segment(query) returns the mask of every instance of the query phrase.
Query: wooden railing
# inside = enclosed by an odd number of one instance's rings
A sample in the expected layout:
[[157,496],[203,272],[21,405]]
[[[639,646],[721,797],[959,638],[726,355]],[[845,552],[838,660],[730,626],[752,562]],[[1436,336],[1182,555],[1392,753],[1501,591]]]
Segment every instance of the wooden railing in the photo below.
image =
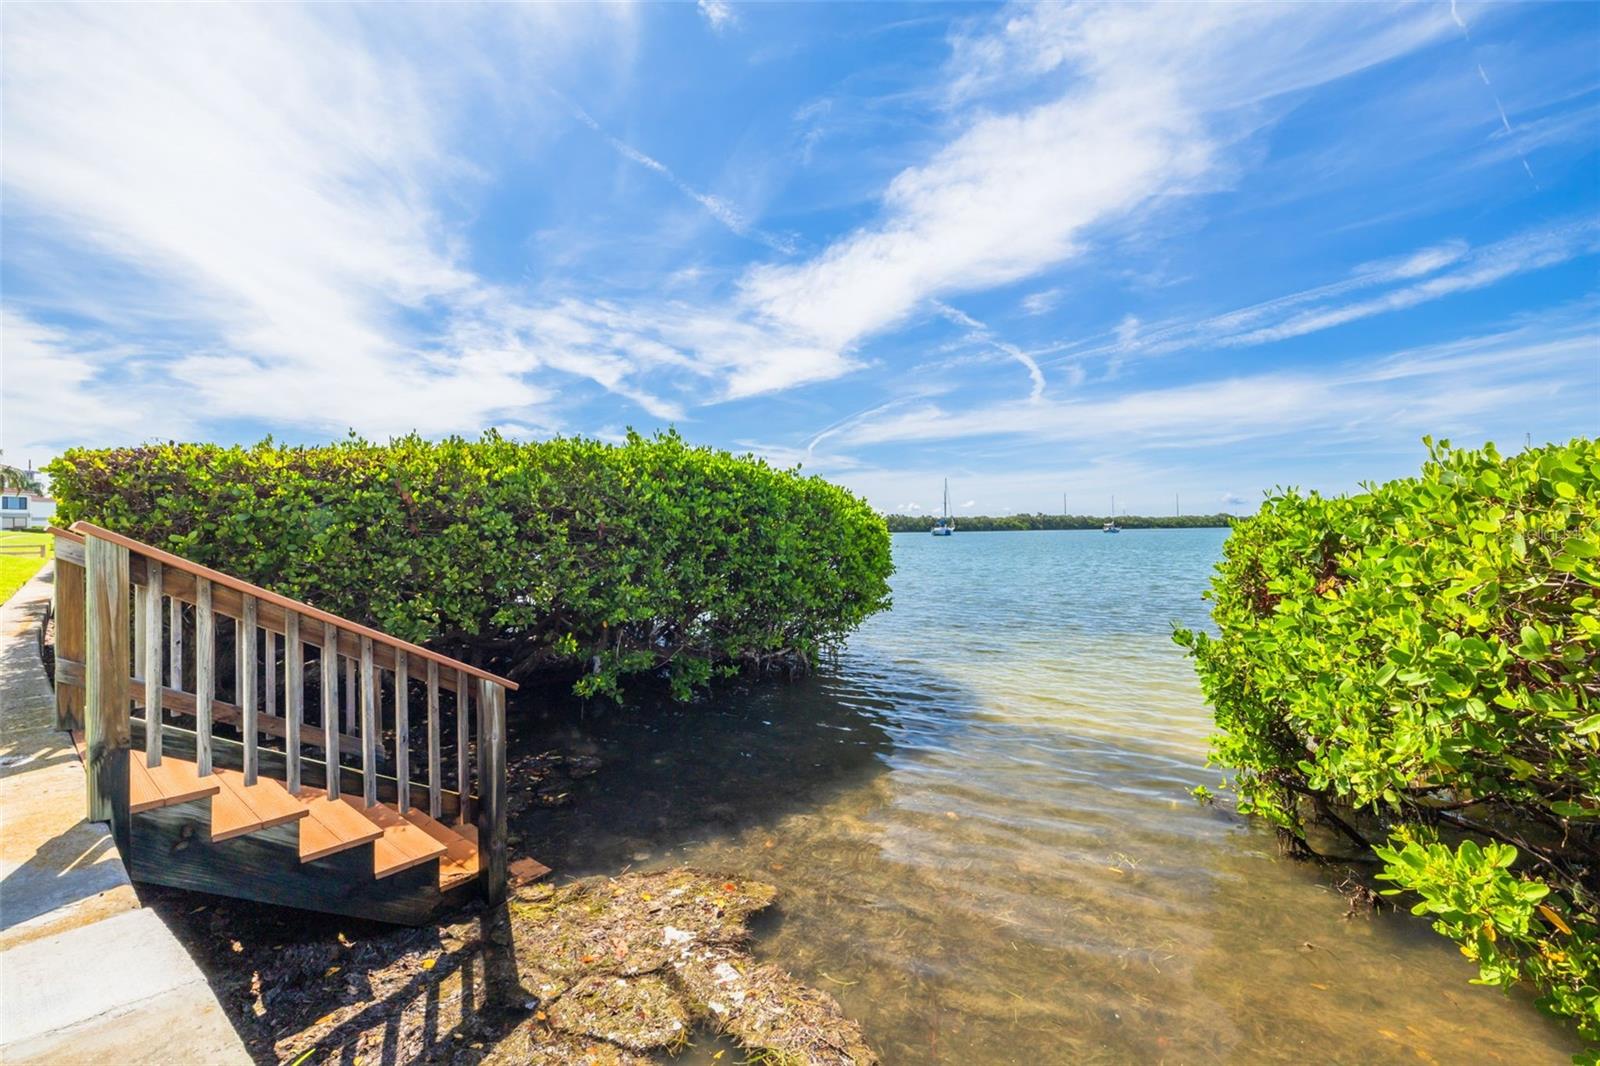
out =
[[[392,801],[403,814],[415,803],[434,818],[477,827],[483,889],[493,903],[504,897],[506,881],[505,776],[505,695],[514,682],[84,521],[56,534],[55,624],[58,725],[85,734],[90,820],[109,821],[120,842],[128,832],[127,786],[134,704],[142,708],[143,757],[150,768],[160,766],[171,717],[192,718],[193,758],[200,776],[212,774],[220,744],[240,763],[247,786],[262,774],[263,751],[291,794],[319,785],[332,797],[356,791],[365,807]],[[219,685],[219,637],[231,636],[234,653],[229,686]],[[443,757],[445,721],[453,721],[453,759]],[[306,700],[308,661],[319,677],[311,699]],[[420,712],[413,718],[413,685],[420,695]],[[413,742],[413,724],[422,727],[421,748]],[[238,740],[217,733],[219,722]]]

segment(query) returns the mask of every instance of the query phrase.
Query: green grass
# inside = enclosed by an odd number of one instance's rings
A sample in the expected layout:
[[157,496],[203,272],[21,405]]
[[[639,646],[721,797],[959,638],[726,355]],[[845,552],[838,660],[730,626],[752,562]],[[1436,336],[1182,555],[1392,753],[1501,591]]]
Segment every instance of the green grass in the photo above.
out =
[[43,544],[45,548],[45,557],[0,554],[0,602],[7,600],[41,568],[53,554],[54,537],[47,533],[35,533],[16,531],[0,532],[0,548],[10,548],[25,545]]

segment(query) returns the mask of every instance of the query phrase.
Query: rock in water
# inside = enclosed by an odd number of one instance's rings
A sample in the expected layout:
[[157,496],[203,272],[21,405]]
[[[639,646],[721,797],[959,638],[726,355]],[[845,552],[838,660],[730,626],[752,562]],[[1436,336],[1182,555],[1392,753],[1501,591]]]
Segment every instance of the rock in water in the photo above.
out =
[[636,1053],[681,1047],[697,1019],[739,1041],[748,1051],[769,1053],[782,1061],[831,1066],[867,1066],[879,1060],[830,995],[803,985],[775,967],[757,965],[747,951],[749,917],[774,901],[776,889],[760,882],[724,880],[684,869],[581,881],[563,886],[531,885],[519,888],[507,906],[519,984],[499,998],[537,999],[535,1013],[495,1049],[492,1059],[505,1062],[586,1061],[628,1063]]

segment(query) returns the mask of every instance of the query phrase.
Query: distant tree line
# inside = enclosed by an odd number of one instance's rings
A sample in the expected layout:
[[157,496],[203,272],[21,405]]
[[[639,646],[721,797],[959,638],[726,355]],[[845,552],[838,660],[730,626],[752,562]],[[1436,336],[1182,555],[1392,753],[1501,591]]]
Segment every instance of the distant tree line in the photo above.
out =
[[[997,516],[955,516],[954,520],[959,531],[1015,531],[1100,529],[1111,516],[1075,515],[1059,515],[1035,513]],[[1236,516],[1224,513],[1206,515],[1158,516],[1121,515],[1115,520],[1124,529],[1152,528],[1204,528],[1227,527],[1236,522]],[[890,532],[928,532],[935,519],[930,515],[892,515],[884,516]]]

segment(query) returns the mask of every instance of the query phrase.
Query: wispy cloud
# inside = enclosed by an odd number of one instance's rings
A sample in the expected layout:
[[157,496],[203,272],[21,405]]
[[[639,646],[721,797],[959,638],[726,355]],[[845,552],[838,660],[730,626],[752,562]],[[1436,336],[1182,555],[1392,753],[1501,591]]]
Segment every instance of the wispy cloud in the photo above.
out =
[[1230,376],[1182,385],[1040,401],[1010,401],[955,408],[933,400],[872,412],[836,429],[832,439],[842,449],[875,444],[971,438],[1025,437],[1033,442],[1092,442],[1114,432],[1120,449],[1196,447],[1294,434],[1302,441],[1350,432],[1359,427],[1386,435],[1446,432],[1487,412],[1509,411],[1532,402],[1557,403],[1576,413],[1600,403],[1600,333],[1586,314],[1581,321],[1554,329],[1538,324],[1404,352],[1381,359],[1352,360],[1311,371],[1276,371]]
[[[191,342],[182,358],[154,361],[135,389],[122,381],[123,401],[153,412],[159,399],[176,392],[208,419],[241,419],[281,425],[438,432],[497,422],[502,411],[537,409],[549,395],[524,379],[530,366],[515,357],[438,348],[404,320],[426,309],[471,308],[485,287],[461,262],[432,193],[444,183],[475,180],[447,151],[445,95],[388,40],[367,35],[353,10],[240,7],[141,9],[39,6],[8,9],[5,46],[6,143],[4,184],[13,232],[59,234],[52,254],[115,263],[135,276],[113,311],[124,320],[124,347],[139,347],[138,321],[182,313]],[[47,333],[27,310],[28,293],[8,290],[7,363]],[[105,366],[84,361],[88,375],[71,384],[55,374],[52,404],[70,406],[69,392],[113,387]],[[79,409],[84,422],[60,422],[55,432],[71,439],[124,429],[125,420]],[[23,431],[7,419],[7,447]],[[83,312],[107,311],[85,301]]]
[[[1212,186],[1239,132],[1236,114],[1275,97],[1349,74],[1434,40],[1449,21],[1433,11],[1388,9],[1168,6],[1155,18],[1139,7],[1040,6],[1011,9],[992,30],[958,40],[950,88],[959,132],[927,161],[899,172],[883,195],[881,216],[800,264],[756,266],[741,281],[742,299],[766,321],[827,348],[845,350],[906,319],[927,301],[1018,281],[1083,252],[1089,228],[1161,200]],[[1000,111],[976,102],[1013,86],[1019,78],[1059,80],[1066,89],[1031,107]]]
[[714,31],[720,32],[732,26],[736,21],[736,16],[733,6],[725,0],[697,0],[697,7],[699,11]]
[[755,226],[735,207],[722,198],[696,189],[680,178],[665,164],[610,134],[585,110],[569,101],[574,117],[599,135],[623,157],[659,175],[682,194],[705,209],[707,213],[733,233],[756,240],[774,250],[791,255],[798,247],[793,238],[766,232]]
[[1358,266],[1348,277],[1234,310],[1197,319],[1138,324],[1133,331],[1125,323],[1111,333],[1036,351],[1035,356],[1063,350],[1071,360],[1132,353],[1159,355],[1188,350],[1249,347],[1298,337],[1455,295],[1483,289],[1508,278],[1546,268],[1600,251],[1600,222],[1584,219],[1553,227],[1541,228],[1474,249],[1460,239],[1434,244],[1404,255]]

